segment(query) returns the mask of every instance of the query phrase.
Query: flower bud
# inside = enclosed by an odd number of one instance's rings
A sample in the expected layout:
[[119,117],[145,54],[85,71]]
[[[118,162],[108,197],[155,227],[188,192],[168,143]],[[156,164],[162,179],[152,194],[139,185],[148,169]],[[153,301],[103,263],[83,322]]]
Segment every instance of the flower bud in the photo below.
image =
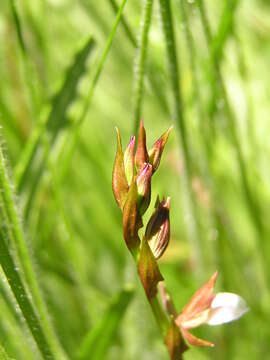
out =
[[135,136],[132,136],[128,145],[124,153],[124,165],[125,173],[128,184],[129,186],[131,183],[132,179],[134,175],[134,158]]
[[152,169],[152,165],[148,164],[149,163],[144,163],[139,172],[136,179],[138,194],[138,203],[140,211],[140,214],[143,215],[149,206],[151,198],[151,185]]
[[143,125],[143,121],[141,119],[140,125],[138,139],[137,149],[135,159],[135,161],[138,172],[144,164],[148,162],[148,154],[146,144],[146,134],[145,129]]
[[161,157],[165,146],[168,139],[170,133],[172,129],[172,125],[155,143],[151,149],[149,151],[149,162],[152,164],[153,168],[153,173],[156,171],[160,163]]
[[166,249],[169,242],[170,236],[170,222],[169,218],[170,198],[168,197],[166,201],[163,199],[161,203],[158,196],[155,207],[155,210],[148,223],[146,228],[145,237],[148,242],[153,254],[156,259],[160,258]]
[[124,205],[128,191],[128,186],[127,179],[125,174],[124,159],[121,142],[120,134],[118,128],[116,128],[117,140],[117,148],[115,160],[113,169],[112,182],[112,186],[115,199],[119,207],[120,207],[122,210]]
[[135,179],[131,183],[123,210],[123,233],[126,244],[130,251],[136,256],[137,249],[139,249],[140,241],[138,234],[139,229],[142,227],[142,219],[139,211],[137,198],[138,199],[137,185]]

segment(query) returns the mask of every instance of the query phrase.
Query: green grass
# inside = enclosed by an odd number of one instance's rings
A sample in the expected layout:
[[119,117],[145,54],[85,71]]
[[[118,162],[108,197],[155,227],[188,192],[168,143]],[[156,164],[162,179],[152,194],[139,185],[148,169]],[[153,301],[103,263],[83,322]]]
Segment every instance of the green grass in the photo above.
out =
[[170,126],[174,125],[159,171],[152,183],[153,198],[158,194],[171,197],[171,243],[160,263],[160,268],[179,312],[193,292],[215,271],[219,270],[218,290],[236,292],[245,298],[251,311],[238,322],[216,328],[200,328],[197,334],[216,343],[215,349],[192,349],[184,355],[184,359],[266,359],[270,351],[269,296],[270,227],[268,219],[270,198],[269,96],[270,8],[267,1],[259,0],[244,1],[224,0],[220,3],[210,0],[143,1],[110,0],[101,2],[97,8],[90,0],[70,1],[66,0],[6,1],[0,3],[0,33],[3,40],[0,45],[0,133],[1,137],[0,178],[0,359],[155,359],[166,360],[168,356],[150,308],[145,299],[130,255],[126,249],[121,230],[121,214],[114,202],[111,187],[111,175],[116,146],[114,127],[120,128],[124,147],[143,116],[148,135],[147,142],[150,147],[157,137]]

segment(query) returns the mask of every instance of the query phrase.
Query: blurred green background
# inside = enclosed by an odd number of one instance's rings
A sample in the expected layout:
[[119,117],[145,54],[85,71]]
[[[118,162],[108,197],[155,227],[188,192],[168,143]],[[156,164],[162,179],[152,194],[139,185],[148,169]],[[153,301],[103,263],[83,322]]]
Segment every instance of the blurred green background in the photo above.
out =
[[[270,71],[270,5],[268,0],[171,0],[174,37],[169,33],[166,41],[159,1],[154,1],[148,40],[141,45],[145,1],[127,1],[120,22],[115,21],[121,1],[113,0],[94,1],[88,0],[5,0],[0,2],[0,102],[1,146],[4,154],[6,183],[1,179],[0,213],[1,239],[7,247],[37,314],[40,310],[25,272],[26,257],[17,241],[26,244],[31,262],[59,344],[70,359],[123,359],[127,360],[168,359],[167,352],[136,274],[136,269],[122,237],[121,214],[114,201],[111,188],[111,175],[116,146],[115,125],[120,129],[124,147],[134,132],[139,118],[143,116],[149,147],[170,125],[174,125],[159,170],[152,183],[152,209],[156,195],[171,196],[171,242],[160,262],[161,270],[179,311],[194,292],[215,270],[219,270],[217,290],[236,292],[246,299],[251,311],[237,322],[215,328],[203,327],[193,333],[216,343],[215,349],[192,349],[185,354],[184,359],[267,359],[270,355],[270,269],[270,224],[268,219],[270,208],[270,122]],[[5,271],[1,273],[0,293],[0,341],[4,359],[40,359],[41,355],[26,324],[28,318],[19,310],[25,306],[15,299],[9,286],[13,281]],[[14,191],[13,204],[5,200],[8,190]],[[17,216],[9,210],[16,203]],[[0,260],[5,269],[4,251]],[[145,67],[140,60],[145,53]],[[16,234],[17,225],[24,230]],[[176,55],[170,48],[175,43]],[[12,265],[7,271],[13,274]]]

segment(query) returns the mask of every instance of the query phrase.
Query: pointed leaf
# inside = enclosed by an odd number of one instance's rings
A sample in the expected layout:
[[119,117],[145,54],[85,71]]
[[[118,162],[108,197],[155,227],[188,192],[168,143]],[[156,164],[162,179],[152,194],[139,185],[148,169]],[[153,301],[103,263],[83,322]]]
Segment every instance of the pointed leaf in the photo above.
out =
[[155,296],[157,292],[157,284],[164,279],[163,278],[159,270],[157,263],[147,242],[144,237],[142,241],[140,255],[138,263],[138,272],[145,291],[148,298],[151,298]]
[[125,173],[124,162],[124,157],[122,149],[120,134],[118,129],[116,127],[117,139],[117,148],[115,160],[113,169],[112,182],[112,186],[115,199],[118,205],[121,209],[123,209],[126,198],[128,191],[128,185]]

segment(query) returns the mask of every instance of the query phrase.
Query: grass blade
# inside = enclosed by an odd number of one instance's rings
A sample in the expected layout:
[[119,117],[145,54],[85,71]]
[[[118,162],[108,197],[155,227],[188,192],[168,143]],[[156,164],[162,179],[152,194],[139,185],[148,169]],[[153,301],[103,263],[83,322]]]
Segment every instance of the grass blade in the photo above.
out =
[[125,312],[133,297],[133,290],[129,288],[126,288],[119,293],[108,308],[100,322],[86,335],[80,347],[78,354],[78,359],[83,360],[89,359],[94,360],[106,359],[106,353],[109,347],[115,339],[117,330],[121,327],[121,320],[123,319]]
[[68,136],[63,146],[64,154],[60,154],[61,164],[63,164],[61,175],[59,181],[63,178],[68,168],[75,148],[79,138],[80,130],[82,124],[83,124],[93,97],[96,86],[100,78],[106,60],[112,45],[112,43],[122,16],[127,0],[123,0],[120,6],[111,31],[106,42],[105,47],[102,54],[97,66],[92,82],[91,82],[87,97],[78,120],[76,122],[72,129],[70,139]]
[[179,71],[177,58],[175,41],[173,23],[171,11],[171,5],[169,0],[159,0],[161,17],[163,28],[163,30],[166,46],[168,69],[169,78],[171,87],[173,104],[172,105],[173,117],[176,123],[179,138],[179,142],[183,157],[185,170],[183,179],[191,214],[192,219],[191,224],[189,229],[192,243],[192,247],[194,255],[194,261],[196,265],[197,271],[202,269],[201,263],[202,259],[201,241],[199,241],[200,227],[197,214],[195,198],[191,188],[192,172],[192,165],[190,151],[188,143],[186,126],[179,83]]
[[139,42],[137,52],[137,56],[135,57],[134,76],[135,101],[134,112],[134,128],[133,130],[136,135],[141,117],[142,107],[142,103],[144,91],[144,84],[145,64],[147,56],[148,39],[148,35],[150,27],[151,21],[153,2],[152,0],[145,0],[143,4],[140,29]]
[[36,313],[30,301],[22,280],[20,275],[12,258],[7,246],[7,242],[11,241],[7,230],[5,226],[5,217],[3,212],[3,208],[1,206],[0,213],[1,222],[0,241],[0,262],[9,284],[14,295],[30,330],[42,355],[44,359],[51,359],[55,357],[53,357],[44,331]]
[[[52,101],[52,108],[47,118],[41,121],[40,123],[33,132],[23,153],[16,167],[15,171],[16,189],[20,192],[24,186],[27,177],[31,168],[32,163],[38,148],[42,146],[41,141],[42,135],[47,128],[50,135],[50,146],[54,143],[61,129],[67,125],[67,110],[71,103],[76,99],[77,93],[77,88],[79,81],[86,71],[86,61],[93,50],[95,44],[94,40],[91,36],[84,46],[76,55],[74,61],[67,70],[64,81],[62,86]],[[43,169],[42,170],[39,166],[38,172],[40,177]],[[45,166],[45,161],[40,162]]]
[[[10,240],[17,252],[22,266],[25,277],[35,304],[39,312],[42,325],[44,328],[50,344],[56,354],[61,355],[60,358],[62,358],[62,352],[57,343],[56,338],[48,318],[47,311],[40,292],[30,257],[26,244],[24,235],[17,212],[13,197],[9,179],[8,177],[3,154],[2,149],[0,149],[0,181],[1,195],[3,203],[2,221],[2,226],[6,223],[8,226],[10,236]],[[2,241],[3,252],[7,252],[7,260],[4,255],[2,260],[7,268],[12,272],[13,259],[11,258],[4,242]],[[20,278],[18,278],[18,274],[16,272],[12,275],[15,282],[21,282]],[[44,348],[46,349],[45,337],[41,335],[41,339],[44,337]],[[17,296],[22,295],[16,292],[15,296],[18,302]],[[17,291],[16,288],[17,285],[12,285],[15,286],[13,292]],[[29,304],[26,304],[27,308],[31,309]],[[4,212],[7,216],[3,216]]]

